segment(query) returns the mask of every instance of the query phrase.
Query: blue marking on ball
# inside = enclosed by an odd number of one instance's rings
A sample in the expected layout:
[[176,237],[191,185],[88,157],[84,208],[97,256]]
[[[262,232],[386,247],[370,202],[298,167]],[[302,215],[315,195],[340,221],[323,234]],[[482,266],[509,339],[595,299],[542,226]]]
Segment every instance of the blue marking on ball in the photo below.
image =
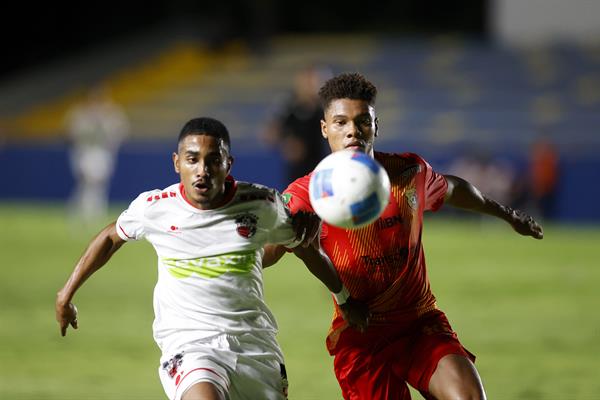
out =
[[379,172],[379,167],[376,161],[371,157],[365,153],[359,152],[355,152],[351,157],[352,160],[359,162],[368,167],[373,173],[377,175]]
[[311,182],[314,195],[315,198],[323,198],[333,196],[333,191],[331,179],[331,176],[333,172],[333,169],[324,169],[316,172]]
[[354,203],[350,205],[353,221],[357,225],[359,225],[367,221],[368,221],[376,215],[377,215],[380,210],[380,206],[377,194],[378,193],[374,192],[366,198],[358,202]]

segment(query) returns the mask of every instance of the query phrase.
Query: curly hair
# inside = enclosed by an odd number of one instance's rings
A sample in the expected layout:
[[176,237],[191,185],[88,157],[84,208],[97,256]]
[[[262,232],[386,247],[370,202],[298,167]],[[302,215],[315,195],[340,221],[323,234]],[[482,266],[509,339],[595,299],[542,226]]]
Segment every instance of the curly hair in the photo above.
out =
[[347,99],[362,100],[366,101],[370,105],[374,105],[377,94],[377,88],[361,74],[357,73],[344,73],[327,80],[318,92],[323,109],[327,109],[333,100],[347,98]]

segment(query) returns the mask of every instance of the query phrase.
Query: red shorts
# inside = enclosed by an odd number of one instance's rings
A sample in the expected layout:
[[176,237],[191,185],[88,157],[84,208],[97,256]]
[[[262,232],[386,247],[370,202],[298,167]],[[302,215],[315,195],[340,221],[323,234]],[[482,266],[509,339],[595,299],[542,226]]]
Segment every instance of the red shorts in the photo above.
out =
[[341,387],[344,399],[349,400],[406,400],[411,398],[407,383],[419,391],[427,398],[429,383],[440,359],[449,354],[463,355],[472,361],[476,358],[462,346],[443,312],[435,309],[421,317],[408,328],[399,329],[394,326],[371,326],[364,335],[352,329],[347,329],[342,332],[335,351],[334,368],[336,376]]

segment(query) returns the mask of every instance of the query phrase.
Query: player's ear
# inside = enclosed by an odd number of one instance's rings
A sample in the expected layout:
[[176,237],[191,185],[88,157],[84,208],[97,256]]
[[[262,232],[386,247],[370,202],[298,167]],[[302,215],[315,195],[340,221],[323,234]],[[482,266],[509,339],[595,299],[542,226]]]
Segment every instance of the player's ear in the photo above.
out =
[[179,162],[179,157],[177,153],[175,152],[172,153],[172,158],[175,172],[178,174],[180,173]]
[[326,120],[321,119],[320,121],[321,127],[321,131],[323,138],[328,139],[327,129],[327,125],[325,121]]
[[227,159],[227,174],[229,175],[231,171],[232,166],[234,162],[234,158],[231,156],[230,155]]
[[378,135],[379,122],[378,118],[375,118],[374,123],[375,126],[374,137],[377,137]]

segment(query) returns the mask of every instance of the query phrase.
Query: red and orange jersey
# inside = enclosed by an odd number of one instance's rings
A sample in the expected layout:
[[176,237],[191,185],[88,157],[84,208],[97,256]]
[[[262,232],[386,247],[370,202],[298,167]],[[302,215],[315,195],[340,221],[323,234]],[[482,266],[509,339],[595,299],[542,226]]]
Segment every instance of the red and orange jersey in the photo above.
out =
[[[391,182],[390,203],[377,221],[363,228],[348,230],[331,226],[324,222],[321,234],[321,246],[332,261],[346,287],[354,298],[368,302],[372,315],[371,324],[408,323],[427,311],[435,308],[435,298],[431,292],[426,270],[421,236],[424,211],[437,210],[442,204],[447,188],[447,183],[443,176],[435,172],[427,162],[417,155],[412,153],[394,154],[375,152],[375,157],[387,171]],[[310,174],[293,182],[285,191],[291,211],[312,210],[309,199],[308,190]],[[328,344],[330,351],[335,346],[336,338],[346,325],[336,307]]]

